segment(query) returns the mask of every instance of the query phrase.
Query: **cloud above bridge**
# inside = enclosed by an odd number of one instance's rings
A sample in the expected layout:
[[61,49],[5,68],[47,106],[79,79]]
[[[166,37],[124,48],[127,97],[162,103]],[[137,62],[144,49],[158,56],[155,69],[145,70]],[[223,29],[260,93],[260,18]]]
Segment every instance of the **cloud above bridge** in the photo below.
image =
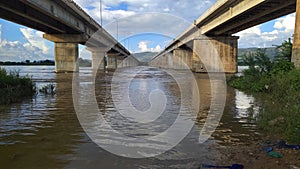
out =
[[154,48],[149,48],[148,45],[149,42],[147,41],[140,41],[138,46],[140,50],[139,52],[150,52],[148,51],[153,52],[160,52],[162,49],[160,45],[156,45],[156,47]]
[[[2,25],[0,25],[0,60],[3,61],[11,61],[40,60],[49,59],[49,58],[53,59],[54,58],[50,56],[49,50],[49,46],[45,45],[45,40],[41,39],[40,32],[27,28],[22,28],[21,32],[23,31],[27,35],[23,34],[26,38],[25,42],[17,41],[11,41],[2,38]],[[44,51],[43,49],[44,46]]]
[[279,45],[285,40],[292,37],[294,33],[295,19],[295,13],[294,13],[278,19],[272,22],[273,26],[271,27],[271,31],[264,31],[263,25],[259,25],[248,29],[243,31],[236,34],[238,36],[240,36],[239,45],[240,48],[257,47],[270,47],[275,45]]
[[[166,13],[181,18],[190,24],[214,4],[217,0],[188,1],[186,0],[163,0],[165,1],[157,0],[102,0],[103,12],[103,24],[108,31],[116,37],[116,33],[119,37],[123,34],[125,36],[134,30],[142,30],[154,28],[158,30],[161,34],[166,32],[169,37],[173,38],[186,29],[186,26],[179,26],[170,20],[162,20],[162,18],[148,17],[136,17],[128,22],[122,22],[122,18],[130,16],[135,16],[149,12]],[[259,25],[236,34],[238,36],[240,36],[239,46],[243,48],[252,47],[269,47],[273,45],[278,45],[289,38],[293,36],[295,18],[295,14],[293,14],[271,21],[273,25],[269,27],[263,25]],[[100,22],[100,0],[73,0],[77,3],[95,19]],[[136,47],[139,47],[139,44],[149,39],[145,39],[137,43]],[[119,25],[119,29],[117,33],[116,27],[117,21]]]
[[48,55],[46,54],[50,54],[50,47],[48,46],[43,38],[43,32],[33,30],[29,28],[20,28],[20,30],[29,43],[30,44],[26,44],[26,46],[31,47],[36,47],[43,51],[42,52],[42,53]]
[[[119,37],[119,40],[121,40],[137,34],[146,33],[156,33],[173,39],[185,30],[189,26],[193,23],[194,19],[198,18],[203,13],[218,0],[187,1],[185,0],[163,0],[165,1],[157,0],[102,0],[103,22],[104,28],[115,37]],[[89,14],[100,23],[100,0],[73,0],[77,3]],[[142,39],[139,41],[130,43],[135,43],[130,50],[133,51],[141,51],[141,46],[145,41],[149,41],[151,39]],[[154,46],[147,46],[148,51],[159,50],[158,46],[162,49],[161,42],[157,42]]]

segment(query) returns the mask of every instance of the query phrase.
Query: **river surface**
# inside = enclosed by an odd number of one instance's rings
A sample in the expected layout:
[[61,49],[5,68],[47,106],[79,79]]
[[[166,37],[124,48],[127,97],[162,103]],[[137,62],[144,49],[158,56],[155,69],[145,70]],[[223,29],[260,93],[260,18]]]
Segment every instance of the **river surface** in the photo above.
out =
[[[210,80],[206,74],[194,74],[198,87],[201,102],[197,118],[189,119],[194,122],[192,129],[178,145],[163,154],[151,158],[135,159],[122,157],[113,154],[95,144],[84,131],[78,120],[74,106],[72,92],[72,82],[73,74],[69,73],[56,74],[51,66],[16,66],[12,67],[4,67],[8,70],[20,70],[21,77],[27,75],[32,77],[38,89],[51,83],[56,86],[56,95],[46,95],[39,93],[33,98],[26,99],[22,102],[6,106],[0,106],[0,168],[7,169],[14,168],[36,169],[47,168],[96,169],[100,168],[107,169],[159,168],[197,168],[202,164],[213,164],[217,162],[222,152],[217,147],[229,145],[253,144],[262,137],[255,125],[255,120],[259,107],[255,105],[254,98],[242,92],[228,87],[226,95],[226,104],[223,115],[218,127],[208,141],[202,144],[199,143],[199,134],[205,121],[202,115],[210,111],[210,101],[212,94]],[[148,99],[151,90],[158,89],[164,92],[167,98],[166,111],[151,125],[143,124],[138,126],[123,118],[118,117],[117,110],[112,100],[111,89],[111,81],[113,73],[98,72],[95,84],[95,94],[98,107],[111,124],[114,129],[133,137],[151,136],[170,127],[175,120],[180,107],[181,97],[179,87],[174,79],[164,71],[156,68],[142,67],[142,71],[134,77],[128,89],[124,88],[115,93],[115,97],[121,96],[126,92],[121,90],[129,90],[131,101],[135,108],[142,111],[149,109],[151,105]],[[81,68],[77,76],[84,79],[93,75],[91,68]],[[122,70],[124,76],[134,74],[137,68],[127,68]],[[90,93],[81,91],[79,99],[90,97]],[[113,141],[116,145],[120,143],[107,135],[105,142]],[[82,83],[81,85],[89,85],[89,83]]]

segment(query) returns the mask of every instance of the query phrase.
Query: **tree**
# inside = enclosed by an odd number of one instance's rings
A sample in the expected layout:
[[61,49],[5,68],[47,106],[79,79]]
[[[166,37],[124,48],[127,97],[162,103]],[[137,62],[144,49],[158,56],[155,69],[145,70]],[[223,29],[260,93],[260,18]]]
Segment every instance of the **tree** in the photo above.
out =
[[290,62],[291,62],[292,52],[293,45],[290,37],[289,39],[285,41],[279,46],[277,46],[277,53],[278,53],[276,57],[276,60],[286,60]]
[[262,73],[269,72],[272,68],[273,63],[272,62],[268,56],[266,52],[266,49],[257,49],[256,53],[255,54],[255,59],[260,72]]

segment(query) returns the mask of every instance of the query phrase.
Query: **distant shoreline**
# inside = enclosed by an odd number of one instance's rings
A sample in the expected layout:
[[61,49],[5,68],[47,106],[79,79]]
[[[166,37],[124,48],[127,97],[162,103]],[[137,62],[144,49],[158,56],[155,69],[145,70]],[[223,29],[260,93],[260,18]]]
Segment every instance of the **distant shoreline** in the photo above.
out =
[[55,62],[51,60],[34,61],[32,62],[29,60],[25,60],[27,61],[17,62],[9,61],[1,62],[0,60],[0,66],[54,66],[55,64]]
[[[29,60],[25,60],[27,61],[18,62],[10,61],[0,61],[0,66],[55,66],[55,62],[53,60],[49,60],[33,61],[33,62]],[[92,65],[91,61],[80,58],[79,57],[78,63],[80,67],[91,67]]]
[[40,64],[39,64],[0,64],[0,66],[56,66],[54,65]]

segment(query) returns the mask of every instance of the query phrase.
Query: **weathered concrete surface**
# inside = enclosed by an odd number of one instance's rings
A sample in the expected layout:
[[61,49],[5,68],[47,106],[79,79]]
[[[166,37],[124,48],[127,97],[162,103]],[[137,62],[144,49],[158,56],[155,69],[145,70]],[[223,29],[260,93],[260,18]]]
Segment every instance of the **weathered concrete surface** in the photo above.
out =
[[175,49],[173,52],[174,59],[173,62],[174,65],[173,66],[174,69],[184,69],[182,70],[192,69],[192,60],[193,54],[192,50],[188,48],[183,48],[185,49],[177,48],[179,49]]
[[192,45],[193,50],[187,47],[183,48],[180,48],[173,50],[173,53],[169,52],[157,57],[150,62],[150,66],[160,67],[161,68],[184,69],[189,69],[195,72],[209,72],[207,71],[214,72],[237,73],[237,59],[238,37],[232,36],[227,37],[213,37],[209,38],[205,37],[197,38],[193,41],[193,47]]
[[43,38],[48,40],[52,42],[57,42],[62,43],[66,42],[75,43],[84,43],[88,40],[88,36],[80,34],[43,34]]
[[[225,73],[236,73],[237,71],[237,63],[238,41],[237,43],[238,37],[232,36],[228,36],[230,37],[223,37],[201,38],[197,39],[199,40],[194,40],[193,51],[194,52],[193,59],[193,63],[194,65],[192,70],[195,72],[206,72],[209,70],[213,72],[223,72],[222,69],[223,68]],[[217,59],[215,58],[219,58],[220,63]]]
[[295,27],[294,34],[293,50],[292,53],[292,62],[295,64],[296,68],[300,68],[300,0],[297,0],[297,7]]
[[116,69],[117,67],[117,56],[115,55],[107,55],[107,68],[110,69]]
[[106,63],[105,62],[105,58],[107,50],[107,48],[87,48],[87,50],[89,50],[92,54],[92,66],[93,70],[104,70],[105,68]]
[[78,57],[78,44],[76,43],[55,43],[55,70],[57,73],[68,72],[78,72],[79,70],[79,66],[77,61]]

